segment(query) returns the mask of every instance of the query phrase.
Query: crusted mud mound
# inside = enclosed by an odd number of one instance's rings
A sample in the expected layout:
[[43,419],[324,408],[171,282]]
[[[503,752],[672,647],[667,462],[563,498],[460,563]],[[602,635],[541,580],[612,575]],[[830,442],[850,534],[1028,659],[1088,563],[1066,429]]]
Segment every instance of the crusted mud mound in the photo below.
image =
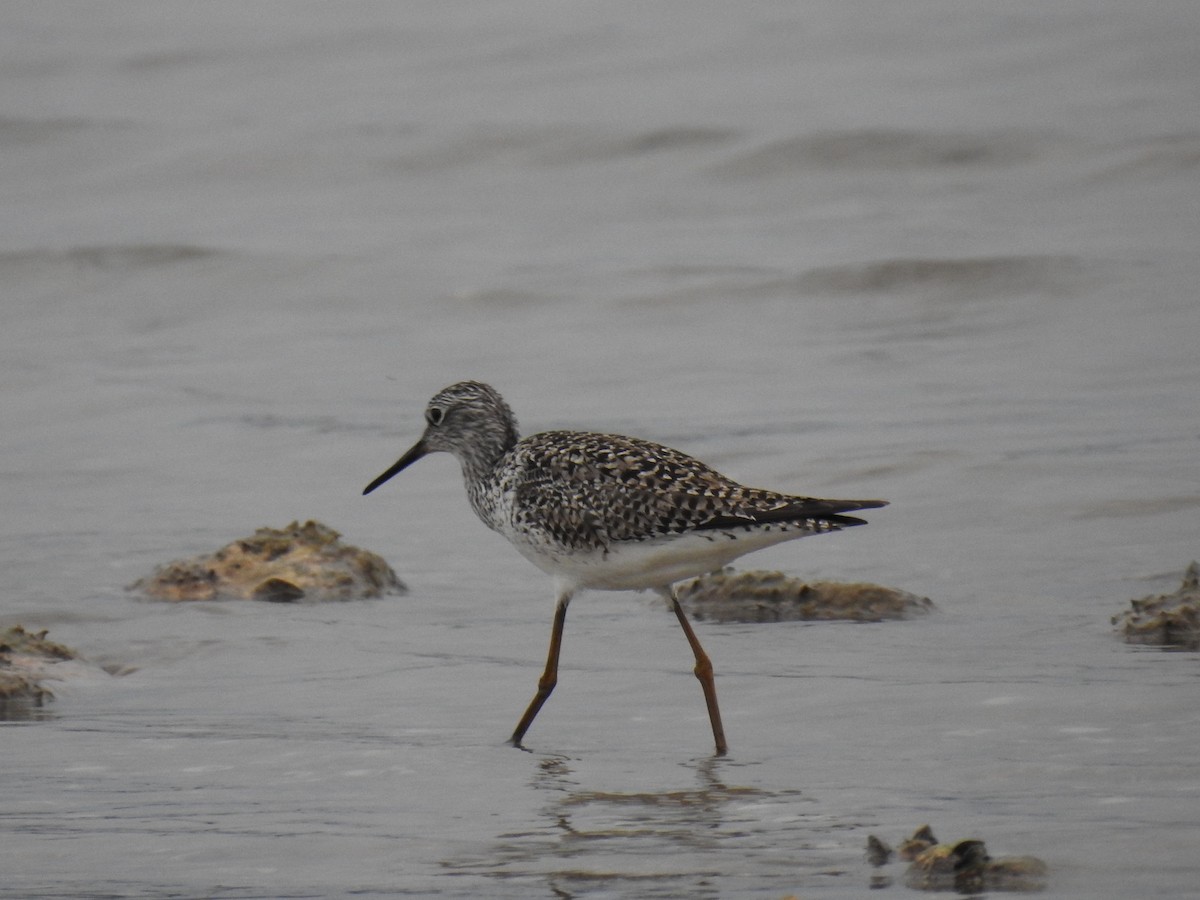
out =
[[76,653],[63,645],[47,640],[45,630],[35,633],[27,632],[20,624],[0,631],[0,719],[24,718],[31,709],[40,707],[54,696],[43,682],[52,676],[55,663],[76,658]]
[[172,601],[228,599],[250,599],[277,602],[344,600],[372,598],[391,593],[403,593],[407,588],[379,555],[341,543],[339,533],[321,523],[311,520],[302,525],[295,521],[283,529],[259,528],[252,537],[239,539],[211,554],[169,563],[129,587],[155,598]]
[[1130,609],[1113,617],[1111,621],[1127,642],[1175,647],[1192,650],[1200,649],[1200,568],[1194,560],[1187,569],[1179,589],[1170,594],[1154,595],[1132,600]]
[[680,584],[676,589],[681,602],[695,618],[715,621],[758,622],[801,620],[843,620],[869,622],[904,618],[928,612],[935,608],[931,600],[904,591],[868,583],[806,582],[779,572],[753,570],[742,572],[727,568]]
[[[902,882],[910,889],[932,891],[951,891],[968,894],[977,894],[984,891],[1003,892],[1039,892],[1046,887],[1047,865],[1040,859],[1030,856],[990,857],[983,840],[969,839],[950,844],[938,843],[929,825],[923,825],[910,837],[901,843],[895,852],[885,843],[873,835],[868,837],[867,857],[872,867],[882,868],[895,856],[909,863]],[[876,874],[871,881],[871,887],[876,889],[891,886],[891,876]]]

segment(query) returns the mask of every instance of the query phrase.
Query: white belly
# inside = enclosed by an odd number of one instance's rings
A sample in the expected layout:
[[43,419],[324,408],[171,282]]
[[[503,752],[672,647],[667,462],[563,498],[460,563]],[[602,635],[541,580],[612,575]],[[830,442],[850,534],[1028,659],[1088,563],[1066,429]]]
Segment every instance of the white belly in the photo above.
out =
[[539,568],[569,585],[572,589],[633,590],[665,587],[675,582],[718,570],[744,554],[786,541],[800,538],[816,532],[790,523],[729,531],[708,531],[611,545],[608,549],[568,552],[523,540],[518,537],[510,538],[517,549]]

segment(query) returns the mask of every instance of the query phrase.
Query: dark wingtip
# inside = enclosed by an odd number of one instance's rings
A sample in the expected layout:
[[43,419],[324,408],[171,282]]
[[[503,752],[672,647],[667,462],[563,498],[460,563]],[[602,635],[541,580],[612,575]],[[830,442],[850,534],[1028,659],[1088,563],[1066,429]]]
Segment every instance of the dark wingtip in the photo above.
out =
[[[837,506],[837,512],[879,508],[890,505],[888,500],[874,500],[833,501]],[[836,514],[824,517],[825,520],[839,527],[850,527],[868,524],[866,520],[856,517]]]
[[887,506],[889,501],[879,500],[830,500],[810,498],[796,498],[796,502],[768,510],[748,511],[741,514],[718,515],[701,525],[700,529],[723,528],[741,525],[787,521],[818,520],[837,528],[864,525],[868,521],[852,516],[843,515],[841,513]]
[[867,520],[855,517],[838,515],[823,517],[822,521],[826,522],[839,528],[851,527],[868,524]]

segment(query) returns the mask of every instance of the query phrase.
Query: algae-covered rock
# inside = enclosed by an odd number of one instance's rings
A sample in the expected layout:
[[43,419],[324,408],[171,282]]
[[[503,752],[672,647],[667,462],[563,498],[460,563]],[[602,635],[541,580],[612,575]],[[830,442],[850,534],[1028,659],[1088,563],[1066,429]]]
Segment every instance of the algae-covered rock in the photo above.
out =
[[1112,617],[1112,623],[1128,642],[1176,647],[1193,650],[1200,649],[1200,568],[1194,560],[1186,570],[1180,587],[1174,593],[1148,596],[1130,601],[1131,609]]
[[29,632],[19,625],[0,630],[0,719],[24,718],[30,708],[40,707],[54,696],[44,682],[51,678],[54,664],[61,661],[75,659],[76,653],[69,648],[46,639],[47,631]]
[[880,867],[888,863],[891,859],[894,852],[891,846],[874,835],[868,835],[866,854],[867,861],[874,867]]
[[727,568],[683,583],[677,587],[678,598],[696,618],[724,622],[757,622],[803,620],[829,620],[874,621],[901,619],[931,611],[935,607],[929,599],[904,591],[870,583],[808,582],[779,572],[754,570],[742,572]]
[[[900,844],[897,855],[910,863],[904,875],[904,883],[909,888],[928,891],[954,891],[967,894],[976,894],[987,891],[1002,892],[1038,892],[1045,888],[1048,869],[1043,860],[1030,856],[990,857],[983,841],[976,839],[963,840],[956,843],[938,843],[929,825],[923,825],[910,837]],[[874,867],[882,867],[892,858],[890,848],[876,837],[868,836],[868,858]],[[886,887],[891,880],[875,876],[871,882],[874,887]]]
[[234,541],[214,553],[168,563],[129,587],[156,598],[173,601],[229,599],[249,599],[284,602],[364,599],[407,590],[388,564],[378,555],[340,542],[340,533],[311,519],[303,525],[295,521],[283,529],[259,528],[253,536]]
[[911,862],[927,850],[938,843],[929,824],[925,824],[918,827],[913,834],[900,843],[897,850],[900,860]]
[[913,860],[905,874],[905,884],[912,889],[936,891],[954,890],[963,893],[976,893],[987,891],[1035,892],[1044,890],[1047,867],[1042,860],[1031,856],[991,858],[983,841],[970,839],[953,844],[937,844],[924,851]]

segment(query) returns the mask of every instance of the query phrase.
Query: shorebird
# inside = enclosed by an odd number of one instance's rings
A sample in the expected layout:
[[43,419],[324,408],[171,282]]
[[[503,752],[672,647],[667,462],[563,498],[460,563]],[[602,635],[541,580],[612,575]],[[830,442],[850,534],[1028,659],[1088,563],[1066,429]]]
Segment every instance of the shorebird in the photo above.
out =
[[504,536],[528,560],[555,579],[556,599],[549,653],[534,696],[511,735],[511,743],[517,747],[556,684],[563,629],[569,602],[579,590],[654,590],[670,603],[695,656],[694,672],[703,689],[718,756],[727,752],[711,663],[687,619],[673,587],[676,582],[719,569],[744,554],[782,542],[867,523],[842,513],[888,505],[883,500],[832,500],[794,496],[740,485],[686,454],[657,443],[619,435],[570,431],[547,431],[520,439],[515,416],[495,388],[481,382],[463,381],[437,392],[425,407],[425,432],[408,451],[363,490],[366,495],[425,455],[441,450],[453,454],[460,461],[470,504],[485,525]]

